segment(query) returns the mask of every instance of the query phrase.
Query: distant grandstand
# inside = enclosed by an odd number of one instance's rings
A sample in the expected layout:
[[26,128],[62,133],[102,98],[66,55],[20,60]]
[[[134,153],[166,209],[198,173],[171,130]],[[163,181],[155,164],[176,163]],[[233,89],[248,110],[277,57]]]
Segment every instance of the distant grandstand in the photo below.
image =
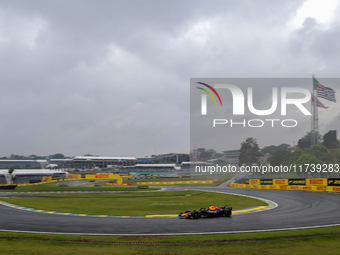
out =
[[113,168],[122,168],[129,167],[134,170],[138,171],[142,171],[148,168],[152,169],[152,171],[164,172],[173,171],[176,164],[180,164],[184,161],[188,161],[189,154],[179,153],[170,153],[166,154],[157,155],[150,157],[116,157],[94,156],[76,156],[72,158],[41,160],[0,160],[0,168],[5,169],[12,168],[19,169],[42,168],[46,168],[47,165],[54,168],[72,170],[100,169]]
[[207,164],[207,162],[203,162],[195,161],[193,162],[182,162],[181,167],[181,171],[187,171],[194,170],[196,166],[206,166]]
[[106,168],[113,165],[118,166],[128,166],[135,165],[137,161],[137,158],[133,157],[104,157],[84,156],[76,156],[71,159],[51,159],[50,162],[51,164],[55,164],[59,165],[60,168],[64,168],[71,169],[69,168],[78,169],[92,169],[97,167],[100,168]]
[[47,164],[47,160],[6,160],[1,159],[0,162],[0,169],[17,168],[27,168],[25,169],[32,168],[45,168]]
[[137,164],[133,166],[126,166],[120,167],[119,166],[118,171],[123,172],[140,172],[138,173],[145,172],[159,173],[162,172],[173,172],[177,169],[175,169],[176,164]]
[[[13,173],[13,174],[16,178],[15,182],[16,184],[25,183],[31,183],[40,182],[42,181],[42,177],[49,176],[61,178],[64,178],[67,173],[60,170],[39,169],[15,169]],[[6,184],[6,180],[5,175],[8,171],[9,170],[0,170],[0,184]]]

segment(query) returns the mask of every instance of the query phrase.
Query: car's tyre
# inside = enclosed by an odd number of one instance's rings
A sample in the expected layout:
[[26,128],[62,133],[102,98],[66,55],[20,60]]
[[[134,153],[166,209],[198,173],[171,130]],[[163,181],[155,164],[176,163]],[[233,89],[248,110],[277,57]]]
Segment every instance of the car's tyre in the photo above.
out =
[[232,214],[233,213],[229,210],[225,212],[225,216],[227,217],[230,217]]
[[194,211],[192,214],[193,219],[198,219],[200,217],[200,213],[198,211]]

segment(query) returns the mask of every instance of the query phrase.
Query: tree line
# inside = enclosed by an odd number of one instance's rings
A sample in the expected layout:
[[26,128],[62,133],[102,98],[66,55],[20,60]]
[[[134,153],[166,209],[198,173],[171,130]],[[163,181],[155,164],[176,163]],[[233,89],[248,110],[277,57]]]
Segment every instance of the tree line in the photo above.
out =
[[326,147],[322,144],[314,145],[313,147],[304,149],[303,150],[295,147],[293,148],[286,144],[282,144],[278,146],[273,145],[265,147],[261,150],[258,145],[256,139],[252,138],[247,138],[241,145],[239,160],[239,165],[250,165],[259,163],[261,157],[266,155],[270,155],[260,163],[267,163],[273,166],[287,165],[291,165],[318,164],[340,164],[340,149],[336,145],[338,141],[329,148]]

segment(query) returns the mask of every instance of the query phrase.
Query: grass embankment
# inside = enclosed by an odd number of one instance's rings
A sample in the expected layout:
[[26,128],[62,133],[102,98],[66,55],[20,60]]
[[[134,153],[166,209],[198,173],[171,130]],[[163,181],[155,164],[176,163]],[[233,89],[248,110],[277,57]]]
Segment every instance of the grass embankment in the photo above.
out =
[[[219,185],[224,182],[228,181],[233,176],[229,175],[217,175],[213,174],[211,175],[203,175],[199,176],[199,175],[189,177],[175,178],[162,178],[148,179],[128,180],[124,182],[128,183],[132,183],[134,185],[138,185],[138,182],[162,182],[193,181],[209,181],[209,180],[213,181],[217,181],[217,183],[201,184],[203,183],[189,184],[169,184],[167,185],[176,186],[215,186]],[[155,186],[159,185],[164,186],[168,184],[151,184],[149,185]]]
[[168,192],[134,193],[88,194],[69,194],[25,196],[3,199],[2,200],[13,204],[31,208],[68,213],[99,215],[136,216],[141,216],[153,214],[177,214],[188,209],[199,209],[207,206],[211,204],[219,206],[230,205],[235,209],[240,209],[255,206],[266,206],[265,202],[255,199],[233,195],[210,192],[187,190],[188,191]]
[[[211,235],[168,236],[85,236],[63,235],[32,234],[20,233],[0,233],[0,241],[1,250],[3,254],[46,254],[50,255],[59,254],[145,254],[190,254],[207,255],[220,253],[237,254],[243,254],[247,255],[252,254],[312,254],[338,254],[340,247],[340,235],[328,236],[316,236],[304,237],[290,240],[285,238],[292,238],[305,235],[332,233],[340,233],[340,227],[326,228],[258,233],[231,234]],[[208,243],[171,243],[183,241],[202,241]],[[157,244],[134,244],[131,242],[161,242]],[[112,242],[114,243],[89,243],[85,241],[101,242],[100,241]],[[31,238],[31,240],[19,240],[15,238]],[[113,242],[127,242],[126,244],[119,244]],[[71,242],[61,241],[56,240],[68,240]],[[46,240],[35,240],[40,238]],[[54,239],[54,241],[46,239]]]
[[[50,183],[43,184],[28,186],[17,186],[15,190],[0,190],[0,192],[45,192],[74,191],[141,191],[158,190],[158,188],[140,189],[136,187],[122,186],[113,186],[105,185],[105,182],[90,182],[83,187],[81,186],[73,186],[61,187],[56,183],[58,182],[52,182]],[[94,185],[103,185],[100,187],[94,187]],[[67,185],[67,182],[64,183]],[[62,182],[61,180],[60,183]],[[90,186],[87,185],[92,185]]]

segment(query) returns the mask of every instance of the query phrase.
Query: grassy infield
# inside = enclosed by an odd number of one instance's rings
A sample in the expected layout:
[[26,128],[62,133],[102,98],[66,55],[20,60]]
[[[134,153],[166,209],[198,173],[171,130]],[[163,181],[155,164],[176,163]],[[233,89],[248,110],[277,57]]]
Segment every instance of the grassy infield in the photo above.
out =
[[101,215],[136,216],[141,216],[153,214],[177,214],[188,209],[199,209],[210,204],[222,206],[227,205],[232,205],[234,209],[240,209],[255,206],[265,206],[266,203],[254,199],[217,193],[188,190],[189,191],[167,192],[153,192],[145,194],[139,193],[87,194],[49,195],[40,197],[19,197],[2,200],[17,205],[38,209],[61,212],[82,214]]
[[[83,236],[61,235],[33,234],[0,232],[0,250],[2,254],[99,254],[215,254],[222,253],[239,254],[339,254],[340,246],[340,235],[315,236],[286,239],[285,237],[291,238],[295,236],[329,233],[340,233],[340,227],[299,230],[274,232],[233,234],[205,235],[173,236]],[[83,243],[47,240],[45,239],[72,240],[79,240],[133,242],[167,242],[190,241],[207,241],[208,243],[201,243],[197,244],[193,243],[185,244],[168,243],[160,244],[132,244],[132,243],[120,244]],[[152,198],[160,201],[164,204],[168,203],[171,204],[176,200],[177,206],[183,206],[178,202],[181,198],[181,203],[189,198],[191,204],[194,198],[201,205],[212,199],[210,193],[189,197],[183,196],[179,197],[156,197]],[[81,187],[66,187],[62,188],[58,187],[54,184],[47,184],[28,187],[22,187],[16,191],[32,191],[32,189],[36,191],[51,190],[83,190]],[[27,198],[17,198],[18,203],[13,199],[3,200],[17,204],[29,203],[26,205],[35,205],[37,199]],[[85,187],[85,191],[103,189],[117,190],[119,187],[101,188],[93,188]],[[240,208],[254,205],[250,200],[236,206]],[[237,242],[223,243],[211,242],[213,240],[240,240]],[[110,199],[111,194],[103,194],[99,200],[104,199]],[[232,201],[230,197],[228,199],[232,205],[237,204],[237,200]],[[187,194],[197,194],[197,191],[186,191]],[[196,201],[188,207],[197,208]],[[17,238],[28,237],[32,240],[21,240]],[[216,203],[220,199],[224,200],[223,197],[216,196]],[[91,197],[93,194],[86,194],[86,197]],[[166,209],[168,214],[170,209],[173,205]],[[126,196],[126,194],[115,194],[115,196],[121,195]],[[84,195],[72,195],[72,197],[77,196],[85,196]],[[46,201],[52,199],[41,198]],[[46,240],[33,240],[39,238]],[[268,238],[276,238],[273,240],[268,240]],[[53,198],[54,201],[60,198]],[[126,190],[132,188],[123,188]],[[101,208],[105,210],[110,208]],[[98,197],[98,193],[94,196]],[[148,198],[144,198],[149,202]],[[92,201],[96,199],[88,199]]]

